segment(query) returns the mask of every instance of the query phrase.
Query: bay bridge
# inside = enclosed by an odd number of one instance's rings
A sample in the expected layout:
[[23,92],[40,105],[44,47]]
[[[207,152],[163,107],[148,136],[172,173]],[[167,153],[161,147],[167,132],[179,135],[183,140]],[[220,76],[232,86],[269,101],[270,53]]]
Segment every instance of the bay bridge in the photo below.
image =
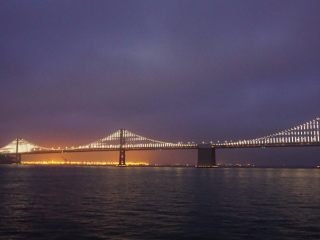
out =
[[217,148],[256,148],[279,147],[305,147],[320,146],[319,124],[320,118],[315,119],[297,126],[274,134],[258,138],[247,140],[240,140],[236,142],[212,143],[206,143],[198,144],[190,143],[184,144],[180,142],[176,143],[165,142],[152,139],[141,136],[124,129],[119,130],[112,134],[97,141],[81,146],[61,149],[59,148],[49,148],[40,146],[29,142],[21,138],[17,138],[4,147],[0,148],[0,161],[7,158],[11,158],[13,163],[21,164],[21,156],[25,155],[36,154],[64,153],[87,152],[110,151],[119,151],[119,162],[118,166],[126,166],[126,160],[125,156],[126,151],[143,150],[153,150],[198,149],[198,156],[197,167],[216,167],[216,157],[215,152]]

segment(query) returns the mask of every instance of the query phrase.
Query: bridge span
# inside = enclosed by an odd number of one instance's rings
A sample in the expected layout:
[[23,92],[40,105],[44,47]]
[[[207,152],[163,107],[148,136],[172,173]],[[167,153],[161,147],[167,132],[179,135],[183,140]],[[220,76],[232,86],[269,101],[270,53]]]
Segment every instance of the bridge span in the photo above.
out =
[[52,148],[42,147],[29,142],[21,138],[16,139],[4,147],[0,149],[0,160],[6,160],[6,157],[11,158],[14,163],[21,163],[21,155],[39,154],[62,153],[87,152],[112,151],[119,151],[119,162],[118,166],[126,166],[126,160],[125,155],[126,151],[145,150],[169,150],[184,149],[182,150],[194,149],[198,149],[198,158],[197,167],[216,167],[216,161],[215,153],[216,149],[251,148],[287,147],[309,147],[320,146],[319,123],[320,117],[313,120],[287,130],[270,135],[254,139],[246,140],[240,140],[236,142],[212,143],[195,144],[191,143],[184,144],[179,142],[177,143],[172,143],[155,140],[138,135],[124,129],[119,130],[108,136],[92,143],[81,146],[61,149],[59,148]]

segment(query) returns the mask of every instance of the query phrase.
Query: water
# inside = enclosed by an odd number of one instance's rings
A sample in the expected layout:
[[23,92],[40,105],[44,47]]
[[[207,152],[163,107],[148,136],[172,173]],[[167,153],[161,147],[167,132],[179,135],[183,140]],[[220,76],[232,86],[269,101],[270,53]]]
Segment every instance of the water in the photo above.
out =
[[131,167],[124,168],[108,167],[17,166],[1,165],[0,170],[0,239],[7,239],[204,239],[320,239],[320,169],[214,169]]

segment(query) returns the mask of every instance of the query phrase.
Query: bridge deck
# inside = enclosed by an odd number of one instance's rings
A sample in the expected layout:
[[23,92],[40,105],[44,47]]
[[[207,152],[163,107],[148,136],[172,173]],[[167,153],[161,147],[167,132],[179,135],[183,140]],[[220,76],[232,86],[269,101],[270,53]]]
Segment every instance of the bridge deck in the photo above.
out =
[[306,143],[280,143],[274,144],[276,143],[257,144],[232,144],[232,143],[225,145],[214,145],[215,148],[252,148],[271,147],[307,147],[316,146],[320,146],[320,142],[310,142]]
[[[216,144],[212,144],[210,148],[223,149],[248,148],[264,148],[287,147],[311,147],[320,146],[320,142],[308,143],[290,143],[268,144],[250,144],[252,145],[244,144],[222,144],[220,145]],[[24,155],[35,154],[40,154],[63,153],[68,153],[87,152],[91,152],[114,151],[119,151],[119,148],[83,148],[81,149],[58,149],[39,151],[40,150],[25,152],[20,152],[18,153]],[[125,151],[150,150],[176,150],[199,149],[199,145],[194,146],[182,146],[176,147],[178,146],[168,147],[133,147],[125,148],[124,147]],[[9,155],[12,153],[6,153]]]

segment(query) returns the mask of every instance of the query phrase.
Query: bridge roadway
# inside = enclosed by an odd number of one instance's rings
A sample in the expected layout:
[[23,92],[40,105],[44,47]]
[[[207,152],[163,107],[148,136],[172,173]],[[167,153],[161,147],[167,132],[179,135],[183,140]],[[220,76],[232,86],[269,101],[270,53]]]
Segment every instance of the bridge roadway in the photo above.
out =
[[222,145],[216,144],[212,145],[216,148],[251,148],[274,147],[307,147],[316,146],[320,146],[320,142],[308,142],[303,143],[272,143],[254,144],[235,144],[229,143],[226,145]]
[[[68,153],[87,152],[92,152],[111,151],[118,151],[121,149],[118,147],[111,148],[109,147],[107,148],[87,148],[61,149],[56,149],[40,151],[38,150],[34,151],[32,150],[28,152],[20,152],[20,154],[24,155],[35,154],[64,153]],[[124,147],[122,148],[126,151],[141,150],[168,150],[187,149],[199,149],[198,145],[194,146],[190,146],[174,147],[128,147]]]
[[[266,147],[264,148],[277,147],[305,147],[320,146],[320,142],[312,142],[308,143],[282,143],[276,144],[272,143],[260,144],[236,144],[228,143],[231,145],[219,144],[205,144],[186,146],[181,146],[159,147],[123,147],[124,151],[149,150],[178,150],[185,149],[183,150],[189,149],[210,148],[232,149],[235,148],[259,148]],[[115,147],[111,148],[110,147],[106,148],[84,148],[78,149],[80,148],[69,149],[56,149],[40,151],[39,150],[33,151],[33,150],[26,152],[20,152],[19,154],[25,155],[36,154],[41,154],[62,153],[66,153],[89,152],[113,151],[119,151],[120,147]]]
[[[127,147],[123,146],[121,151],[134,151],[141,150],[139,151],[154,150],[198,150],[198,161],[197,166],[202,167],[211,167],[216,166],[215,149],[229,149],[252,148],[266,148],[289,147],[315,147],[320,146],[320,142],[310,142],[308,143],[280,143],[276,144],[272,143],[260,144],[234,144],[230,143],[226,144],[205,144],[186,146],[181,146],[159,147]],[[116,147],[112,148],[108,147],[109,148],[86,148],[64,149],[56,149],[40,151],[38,150],[18,153],[21,162],[21,155],[45,154],[62,153],[68,153],[91,152],[114,151],[119,151],[121,147]],[[10,156],[14,156],[16,154],[7,154]],[[125,163],[121,165],[125,165]]]

